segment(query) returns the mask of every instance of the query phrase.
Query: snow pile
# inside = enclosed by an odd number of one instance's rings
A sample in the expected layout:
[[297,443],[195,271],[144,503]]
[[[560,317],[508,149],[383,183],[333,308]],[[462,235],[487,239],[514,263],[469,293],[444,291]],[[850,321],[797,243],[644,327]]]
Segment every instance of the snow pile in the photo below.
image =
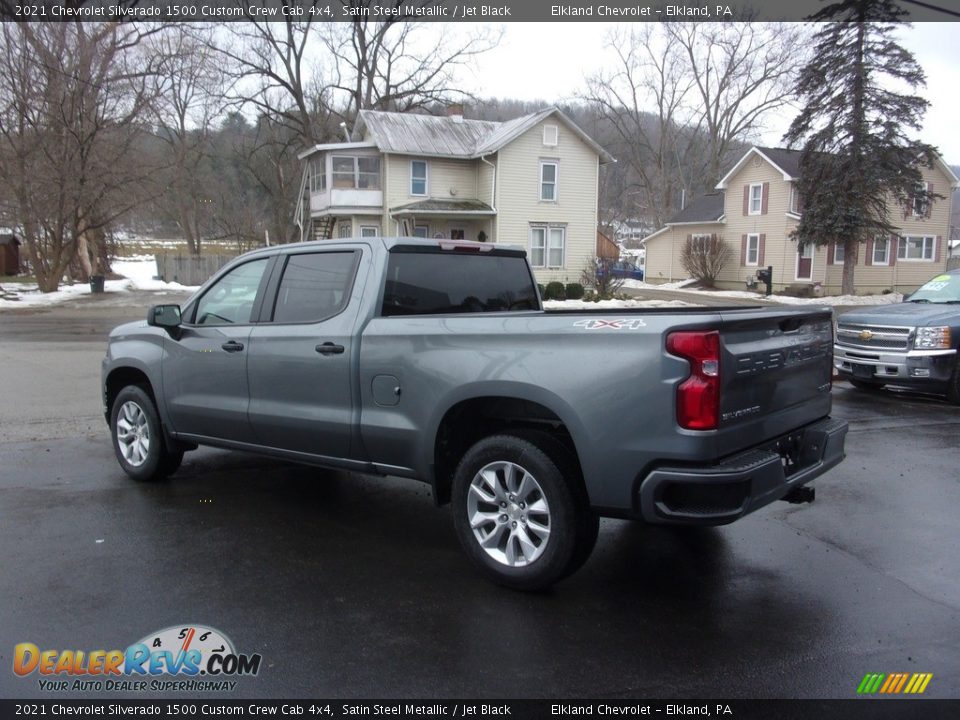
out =
[[681,290],[686,293],[720,297],[737,298],[794,305],[843,306],[875,305],[896,304],[902,302],[904,296],[900,293],[893,293],[878,295],[850,295],[802,298],[780,295],[767,296],[761,293],[731,290],[706,290],[691,286],[697,283],[693,280],[685,280],[663,284],[653,284],[635,280],[626,280],[623,286],[634,289],[661,290]]
[[[169,283],[154,279],[156,264],[153,256],[137,256],[112,262],[112,268],[115,273],[125,276],[123,280],[109,280],[105,282],[105,293],[121,293],[137,291],[166,292],[172,291],[189,292],[198,288],[174,283]],[[0,308],[17,307],[41,307],[55,305],[91,295],[89,283],[79,283],[72,285],[63,285],[53,293],[41,293],[36,285],[20,283],[8,283],[2,286],[6,294],[0,296]]]
[[691,286],[696,284],[696,280],[690,279],[680,280],[663,284],[647,283],[646,281],[627,279],[623,281],[623,287],[638,289],[649,289],[672,290],[687,289]]

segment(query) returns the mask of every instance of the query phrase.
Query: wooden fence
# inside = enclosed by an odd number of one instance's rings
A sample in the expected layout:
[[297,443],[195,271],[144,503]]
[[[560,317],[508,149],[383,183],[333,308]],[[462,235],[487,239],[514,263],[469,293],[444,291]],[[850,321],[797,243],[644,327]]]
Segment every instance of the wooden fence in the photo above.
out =
[[235,256],[226,254],[204,255],[197,256],[193,255],[171,254],[155,255],[157,267],[157,274],[160,279],[169,282],[175,282],[188,286],[198,286],[202,284]]

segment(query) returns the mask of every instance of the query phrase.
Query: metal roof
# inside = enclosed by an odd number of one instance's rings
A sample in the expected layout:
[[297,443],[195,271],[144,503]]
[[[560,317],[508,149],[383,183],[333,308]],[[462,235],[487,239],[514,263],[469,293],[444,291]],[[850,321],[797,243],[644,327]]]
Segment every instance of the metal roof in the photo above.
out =
[[390,213],[396,215],[426,213],[439,213],[480,214],[492,215],[496,214],[491,206],[478,200],[431,199],[433,198],[390,208]]
[[497,151],[545,119],[554,115],[600,156],[601,163],[613,162],[614,158],[555,106],[505,122],[482,121],[453,117],[366,110],[361,110],[353,136],[372,141],[382,152],[412,155],[474,159]]

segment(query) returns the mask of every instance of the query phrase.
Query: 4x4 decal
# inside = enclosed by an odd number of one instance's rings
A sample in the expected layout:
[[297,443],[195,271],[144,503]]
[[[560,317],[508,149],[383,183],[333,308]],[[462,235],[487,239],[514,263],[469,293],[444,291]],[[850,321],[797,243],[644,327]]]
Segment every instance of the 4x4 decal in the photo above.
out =
[[617,330],[624,329],[638,329],[646,325],[643,319],[610,320],[602,319],[587,319],[574,322],[575,326],[582,327],[588,330],[592,330],[608,328]]

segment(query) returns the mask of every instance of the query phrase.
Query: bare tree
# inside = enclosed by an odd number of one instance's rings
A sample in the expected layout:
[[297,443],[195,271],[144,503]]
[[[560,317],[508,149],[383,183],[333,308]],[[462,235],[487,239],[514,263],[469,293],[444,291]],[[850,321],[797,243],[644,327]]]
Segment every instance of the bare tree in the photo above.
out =
[[696,150],[698,120],[691,110],[689,99],[695,82],[689,75],[685,57],[679,48],[664,41],[658,26],[651,23],[616,30],[608,36],[608,45],[618,59],[613,70],[602,72],[589,80],[587,100],[596,105],[619,141],[615,154],[629,165],[630,175],[624,191],[638,196],[637,206],[659,226],[673,214],[682,184],[682,171]]
[[731,162],[733,153],[739,151],[738,144],[756,134],[768,114],[786,105],[794,95],[794,79],[809,55],[805,50],[809,31],[799,24],[742,22],[738,23],[666,23],[662,25],[669,43],[682,49],[687,59],[687,72],[693,83],[694,97],[701,113],[698,119],[708,138],[707,187],[713,187],[720,180],[722,169]]
[[709,237],[695,238],[688,237],[681,250],[680,262],[683,268],[693,277],[708,287],[713,287],[722,268],[728,264],[732,256],[730,248],[723,240],[722,236],[714,234]]
[[42,292],[55,291],[64,273],[75,263],[82,278],[107,271],[105,229],[114,221],[144,198],[138,191],[147,170],[135,161],[133,151],[144,130],[139,120],[151,96],[147,78],[155,71],[150,57],[139,55],[141,41],[160,27],[146,29],[135,23],[102,23],[5,23],[0,26],[0,50],[8,60],[7,72],[0,74],[0,155],[0,176],[14,198],[13,214],[21,228],[31,264]]
[[222,111],[225,76],[209,43],[210,31],[203,26],[188,32],[185,26],[173,26],[150,42],[150,52],[168,59],[154,79],[155,87],[152,112],[157,124],[157,136],[168,149],[163,167],[166,183],[160,198],[163,205],[170,207],[192,254],[201,254],[201,217],[211,200],[208,190],[211,180],[204,171],[209,149],[210,133],[214,119]]
[[399,13],[411,3],[406,0],[350,0],[348,5],[355,13],[352,23],[328,23],[321,34],[324,45],[333,58],[328,86],[349,98],[340,111],[341,116],[353,119],[362,108],[404,112],[467,97],[457,80],[457,71],[470,63],[477,55],[487,52],[499,43],[503,32],[487,27],[474,33],[461,35],[455,43],[442,40],[455,30],[452,26],[438,28],[437,24],[415,22],[401,14],[389,14],[384,21],[370,21],[373,6],[386,7]]

